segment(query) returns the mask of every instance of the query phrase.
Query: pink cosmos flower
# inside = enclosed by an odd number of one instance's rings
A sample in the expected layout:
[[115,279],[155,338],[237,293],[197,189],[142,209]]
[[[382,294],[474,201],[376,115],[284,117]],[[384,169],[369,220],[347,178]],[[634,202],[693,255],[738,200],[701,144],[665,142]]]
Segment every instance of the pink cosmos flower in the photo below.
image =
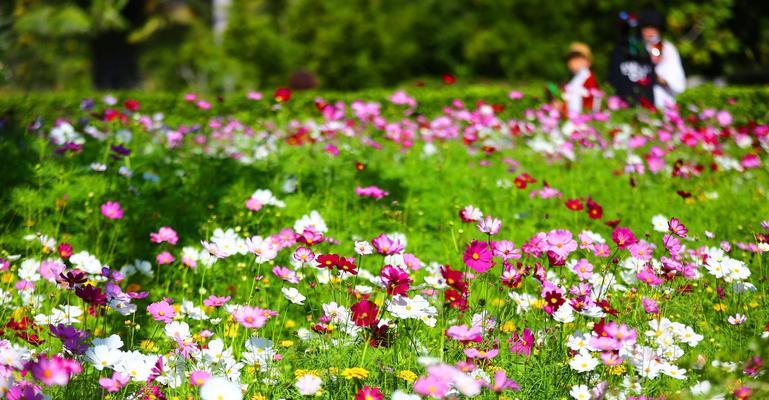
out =
[[441,377],[430,374],[431,375],[417,379],[412,387],[417,394],[424,396],[428,396],[435,399],[439,399],[443,398],[450,388],[450,381]]
[[172,245],[176,245],[178,241],[178,236],[175,230],[170,227],[162,227],[155,233],[150,233],[151,242],[155,243],[159,243],[166,242]]
[[66,268],[65,264],[54,260],[46,260],[41,263],[39,270],[40,275],[45,279],[51,281],[55,281],[56,279]]
[[589,263],[588,259],[579,259],[575,264],[572,269],[576,273],[580,280],[588,280],[592,276],[593,270],[593,265]]
[[36,379],[47,386],[66,386],[69,382],[71,376],[82,372],[82,366],[75,360],[67,359],[56,355],[50,356],[40,354],[36,360],[31,362],[29,366],[29,370]]
[[210,373],[204,370],[195,370],[190,373],[190,384],[194,386],[201,386],[211,377]]
[[119,219],[123,218],[124,212],[121,208],[120,204],[118,202],[108,201],[101,206],[101,213],[109,219]]
[[113,372],[112,378],[103,377],[99,379],[99,385],[104,389],[111,393],[115,393],[120,391],[129,381],[129,377],[122,374],[118,372]]
[[165,251],[156,256],[156,260],[159,265],[164,265],[172,263],[175,261],[175,257],[169,252]]
[[546,239],[548,250],[551,251],[564,258],[568,257],[569,254],[577,249],[577,242],[574,240],[571,232],[566,230],[558,229],[548,232]]
[[465,222],[476,222],[480,220],[483,216],[481,211],[477,208],[471,205],[469,205],[461,209],[459,213],[460,218]]
[[386,255],[398,254],[404,250],[403,244],[398,240],[392,238],[385,234],[381,234],[370,241],[376,250],[381,254]]
[[245,205],[248,210],[253,211],[259,211],[263,206],[263,204],[257,199],[253,197],[251,197],[246,201]]
[[446,335],[451,338],[458,341],[466,343],[469,342],[476,342],[480,343],[482,340],[482,330],[480,326],[476,326],[470,327],[464,324],[449,327],[446,331]]
[[600,257],[609,257],[610,253],[610,249],[608,245],[603,243],[594,243],[593,246],[593,251],[595,256]]
[[651,260],[653,251],[652,246],[647,242],[642,240],[628,246],[627,248],[631,255],[635,258],[643,261],[647,261]]
[[654,299],[643,297],[642,300],[642,306],[643,306],[646,313],[655,314],[659,313],[659,309],[658,304]]
[[668,228],[671,233],[677,236],[682,238],[686,238],[688,230],[684,224],[682,224],[678,218],[672,217],[668,223]]
[[290,283],[294,283],[295,284],[299,282],[299,279],[296,272],[286,267],[281,266],[277,266],[272,269],[273,273],[280,278]]
[[494,250],[494,255],[503,259],[503,261],[507,261],[513,259],[521,259],[521,249],[516,249],[514,243],[506,240],[501,241],[495,242],[492,243]]
[[502,223],[500,219],[494,218],[488,214],[485,218],[480,221],[477,225],[478,230],[482,233],[485,233],[489,235],[496,235],[499,231],[501,227]]
[[292,257],[295,261],[303,263],[308,263],[312,262],[315,258],[315,254],[308,248],[302,247],[298,247],[293,253]]
[[220,307],[226,304],[231,298],[231,296],[219,297],[214,295],[210,295],[208,298],[203,301],[203,304],[208,307]]
[[417,270],[421,269],[423,265],[422,261],[418,259],[415,255],[409,253],[405,253],[404,255],[403,253],[403,261],[406,266],[410,269],[413,270]]
[[167,301],[161,301],[150,304],[147,308],[147,311],[150,313],[154,320],[163,322],[167,323],[171,323],[176,314],[174,308]]
[[519,355],[524,353],[526,357],[529,357],[534,343],[534,336],[529,328],[525,328],[520,336],[517,331],[513,333],[513,335],[509,341],[511,345],[510,350],[511,352]]
[[663,281],[661,278],[657,276],[651,268],[647,266],[642,269],[636,276],[639,280],[651,286],[655,286],[660,285]]
[[376,199],[380,199],[389,195],[389,193],[376,186],[370,186],[366,187],[356,187],[355,192],[359,197],[368,197]]
[[483,359],[487,360],[492,359],[498,355],[499,350],[495,348],[487,351],[486,350],[482,350],[475,348],[468,348],[463,350],[464,353],[468,358]]
[[511,390],[516,391],[520,390],[520,386],[516,381],[511,379],[507,377],[505,371],[500,369],[496,372],[494,376],[494,383],[487,386],[493,391],[498,393],[507,390]]
[[663,239],[663,243],[666,248],[670,254],[674,257],[678,255],[682,251],[682,247],[681,243],[679,239],[672,235],[664,235]]
[[277,315],[277,313],[273,311],[249,306],[243,306],[239,308],[232,314],[236,321],[246,328],[253,328],[258,329],[264,326],[269,318]]
[[482,273],[487,271],[493,267],[492,254],[487,243],[473,240],[466,249],[463,256],[464,263],[470,268],[479,273]]

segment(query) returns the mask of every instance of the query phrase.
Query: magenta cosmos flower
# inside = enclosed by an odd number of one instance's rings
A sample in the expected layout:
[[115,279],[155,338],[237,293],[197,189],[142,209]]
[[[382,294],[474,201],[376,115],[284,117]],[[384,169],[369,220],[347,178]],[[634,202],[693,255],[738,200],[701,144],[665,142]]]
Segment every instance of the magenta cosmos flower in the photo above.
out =
[[384,396],[380,389],[375,387],[365,386],[360,389],[357,393],[354,398],[356,400],[383,400]]
[[118,202],[108,201],[101,206],[101,213],[109,219],[119,219],[123,218],[124,212],[121,208],[120,204]]
[[398,267],[390,265],[385,265],[380,272],[380,276],[386,287],[387,294],[391,296],[400,295],[406,295],[412,281],[412,280],[406,271]]
[[638,241],[633,233],[630,229],[623,227],[618,227],[613,231],[612,236],[612,240],[617,244],[620,249],[624,249]]
[[36,379],[47,386],[67,386],[71,376],[82,372],[82,367],[77,361],[68,359],[55,355],[50,358],[45,355],[40,355],[37,360],[30,363],[29,370]]
[[487,243],[473,240],[466,249],[463,256],[464,263],[470,268],[479,273],[482,273],[487,271],[493,266],[492,253]]
[[529,328],[525,328],[520,336],[518,332],[514,332],[512,337],[509,341],[511,345],[510,350],[511,352],[519,355],[524,353],[526,357],[529,357],[534,343],[534,336]]
[[389,193],[376,186],[370,186],[366,187],[356,187],[355,192],[359,197],[370,197],[376,199],[380,199],[389,195]]

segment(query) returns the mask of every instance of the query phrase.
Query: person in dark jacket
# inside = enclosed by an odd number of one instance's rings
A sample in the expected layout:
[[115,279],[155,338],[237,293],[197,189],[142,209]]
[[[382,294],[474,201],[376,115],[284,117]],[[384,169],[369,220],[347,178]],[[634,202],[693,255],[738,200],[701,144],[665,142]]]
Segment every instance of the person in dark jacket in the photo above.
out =
[[655,80],[654,65],[638,32],[638,23],[635,15],[623,11],[620,15],[620,37],[610,57],[609,82],[614,89],[616,94],[628,103],[634,105],[638,104],[650,108],[654,107],[654,89]]

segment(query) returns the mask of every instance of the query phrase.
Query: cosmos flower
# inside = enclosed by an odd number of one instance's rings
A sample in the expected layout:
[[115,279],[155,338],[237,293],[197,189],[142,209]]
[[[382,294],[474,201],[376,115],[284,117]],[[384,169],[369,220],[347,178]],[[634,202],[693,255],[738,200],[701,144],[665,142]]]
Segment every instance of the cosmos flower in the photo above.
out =
[[492,254],[487,243],[473,240],[467,247],[463,255],[463,260],[466,265],[473,270],[479,273],[482,273],[487,271],[493,267]]
[[102,204],[101,209],[101,213],[106,217],[113,220],[118,219],[122,219],[124,215],[124,212],[118,202],[110,201],[105,202],[107,203]]

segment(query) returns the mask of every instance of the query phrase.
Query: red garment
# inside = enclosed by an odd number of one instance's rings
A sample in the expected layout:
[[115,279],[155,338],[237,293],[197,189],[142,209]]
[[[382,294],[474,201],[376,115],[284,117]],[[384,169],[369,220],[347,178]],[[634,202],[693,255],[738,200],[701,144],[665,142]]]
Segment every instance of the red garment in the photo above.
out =
[[599,86],[594,74],[590,70],[590,74],[583,84],[585,91],[583,94],[583,111],[593,111],[594,104],[595,92],[599,90]]

